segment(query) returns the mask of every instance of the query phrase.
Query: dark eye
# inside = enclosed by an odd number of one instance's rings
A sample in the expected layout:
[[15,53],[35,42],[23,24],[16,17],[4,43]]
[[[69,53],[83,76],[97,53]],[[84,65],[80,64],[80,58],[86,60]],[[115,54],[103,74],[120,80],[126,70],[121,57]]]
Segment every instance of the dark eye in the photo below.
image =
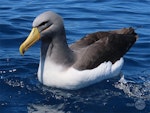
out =
[[44,21],[46,22],[42,22],[39,26],[41,26],[45,25],[48,21]]

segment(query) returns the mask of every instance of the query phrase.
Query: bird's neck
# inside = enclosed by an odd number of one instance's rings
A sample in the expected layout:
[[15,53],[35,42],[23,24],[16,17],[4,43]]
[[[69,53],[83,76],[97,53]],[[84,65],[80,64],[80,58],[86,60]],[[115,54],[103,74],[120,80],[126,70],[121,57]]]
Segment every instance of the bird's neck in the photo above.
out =
[[68,46],[66,39],[65,33],[64,35],[61,35],[53,37],[53,40],[52,38],[51,42],[46,41],[42,41],[41,48],[41,59],[44,63],[45,60],[48,61],[55,63],[59,65],[64,65],[65,68],[65,66],[67,67],[73,64],[74,60],[75,59],[74,54],[70,49]]

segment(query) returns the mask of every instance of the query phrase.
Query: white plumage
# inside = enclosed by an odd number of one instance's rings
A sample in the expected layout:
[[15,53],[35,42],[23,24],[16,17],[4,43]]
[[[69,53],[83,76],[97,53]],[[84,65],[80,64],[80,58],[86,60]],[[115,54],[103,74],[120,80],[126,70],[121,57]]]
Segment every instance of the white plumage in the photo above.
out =
[[[117,76],[120,72],[124,62],[123,58],[122,58],[119,60],[114,64],[113,64],[109,61],[110,62],[105,62],[101,64],[97,67],[93,69],[84,70],[80,71],[71,67],[67,69],[63,68],[63,66],[54,64],[54,63],[49,61],[45,61],[44,69],[39,65],[38,73],[38,77],[39,81],[45,85],[59,88],[75,90],[73,89],[79,89],[101,81],[105,79],[108,79]],[[42,72],[44,73],[41,73]]]

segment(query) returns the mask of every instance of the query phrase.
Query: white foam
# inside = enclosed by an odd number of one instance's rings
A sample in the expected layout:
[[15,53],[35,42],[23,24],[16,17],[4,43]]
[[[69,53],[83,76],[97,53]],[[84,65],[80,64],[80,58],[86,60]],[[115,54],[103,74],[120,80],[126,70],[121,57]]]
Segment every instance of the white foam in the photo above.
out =
[[34,104],[30,105],[27,107],[28,111],[28,113],[64,113],[64,111],[59,110],[62,109],[64,106],[64,104],[61,104],[57,106],[53,105],[54,106],[50,105],[37,105]]
[[150,82],[148,78],[143,78],[139,77],[141,81],[142,79],[143,83],[140,83],[140,84],[130,80],[125,79],[123,75],[117,83],[115,83],[115,87],[119,89],[124,91],[125,94],[131,98],[134,98],[135,102],[133,105],[134,105],[136,109],[141,110],[143,110],[146,106],[145,101],[150,101]]

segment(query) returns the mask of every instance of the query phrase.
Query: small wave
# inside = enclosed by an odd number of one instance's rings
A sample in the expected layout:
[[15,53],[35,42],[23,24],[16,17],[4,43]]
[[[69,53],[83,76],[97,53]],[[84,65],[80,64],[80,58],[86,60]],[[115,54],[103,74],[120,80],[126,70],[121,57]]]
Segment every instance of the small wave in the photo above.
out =
[[28,108],[28,113],[63,113],[65,112],[61,110],[64,106],[64,104],[61,104],[57,106],[52,105],[54,106],[48,105],[36,105],[32,104],[34,105],[29,105]]
[[150,78],[141,77],[141,76],[139,77],[140,81],[143,81],[139,83],[129,80],[125,79],[124,76],[125,75],[123,75],[118,82],[115,83],[115,87],[121,90],[123,90],[123,91],[128,97],[133,98],[135,103],[134,104],[135,108],[139,110],[143,110],[146,106],[146,102],[144,101],[150,101]]
[[23,81],[15,80],[10,80],[6,79],[5,82],[7,84],[10,86],[15,87],[19,87],[24,88],[24,84]]

